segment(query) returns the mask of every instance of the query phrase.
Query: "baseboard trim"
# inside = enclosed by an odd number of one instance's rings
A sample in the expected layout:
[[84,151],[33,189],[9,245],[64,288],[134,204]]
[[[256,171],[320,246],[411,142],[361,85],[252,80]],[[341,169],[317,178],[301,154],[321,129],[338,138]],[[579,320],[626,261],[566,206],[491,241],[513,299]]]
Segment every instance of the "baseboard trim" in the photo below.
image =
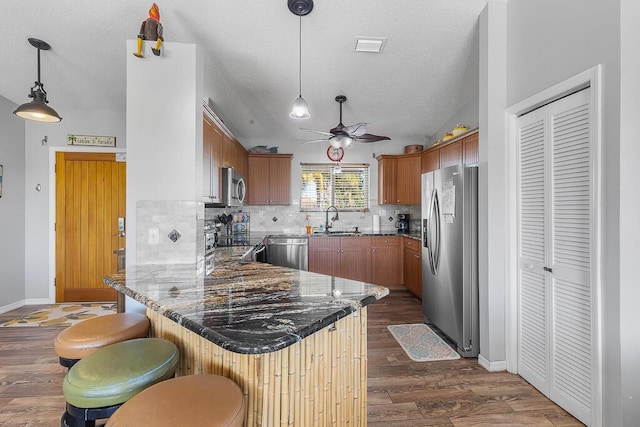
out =
[[0,314],[3,313],[19,308],[23,307],[26,303],[25,300],[22,300],[17,302],[13,303],[0,307]]
[[496,361],[492,361],[494,362],[489,361],[481,355],[478,355],[478,361],[479,365],[486,369],[487,371],[492,372],[504,371],[507,369],[506,360]]
[[49,304],[53,304],[56,302],[52,302],[49,298],[36,298],[32,299],[29,299],[25,300],[25,305],[40,305]]

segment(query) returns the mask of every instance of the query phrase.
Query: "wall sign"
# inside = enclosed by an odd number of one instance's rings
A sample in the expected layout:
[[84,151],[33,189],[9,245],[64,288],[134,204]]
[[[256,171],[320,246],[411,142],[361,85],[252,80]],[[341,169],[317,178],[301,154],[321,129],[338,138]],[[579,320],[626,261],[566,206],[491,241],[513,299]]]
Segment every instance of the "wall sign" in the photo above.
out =
[[67,137],[67,145],[84,146],[93,146],[112,147],[116,147],[116,137],[110,136],[100,136],[78,135],[73,135],[69,134]]

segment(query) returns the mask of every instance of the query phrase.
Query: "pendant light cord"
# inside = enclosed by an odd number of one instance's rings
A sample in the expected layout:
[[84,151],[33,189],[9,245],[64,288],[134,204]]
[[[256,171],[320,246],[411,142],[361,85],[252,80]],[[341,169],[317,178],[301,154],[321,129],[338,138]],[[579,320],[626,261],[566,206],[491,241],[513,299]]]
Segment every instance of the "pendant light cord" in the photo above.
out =
[[302,17],[300,14],[299,19],[299,95],[300,99],[302,97],[301,92],[301,56],[302,52],[301,45],[301,25]]

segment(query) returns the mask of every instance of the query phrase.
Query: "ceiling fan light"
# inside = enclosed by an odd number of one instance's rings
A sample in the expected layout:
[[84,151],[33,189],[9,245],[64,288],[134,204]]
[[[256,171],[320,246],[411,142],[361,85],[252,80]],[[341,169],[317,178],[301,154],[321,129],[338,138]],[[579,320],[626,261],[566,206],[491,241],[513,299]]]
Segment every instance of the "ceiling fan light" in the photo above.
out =
[[308,104],[305,99],[300,96],[294,101],[292,109],[290,116],[295,119],[308,119],[310,116]]
[[346,148],[350,147],[353,141],[354,140],[350,137],[345,135],[335,135],[329,139],[329,142],[333,147],[338,148]]

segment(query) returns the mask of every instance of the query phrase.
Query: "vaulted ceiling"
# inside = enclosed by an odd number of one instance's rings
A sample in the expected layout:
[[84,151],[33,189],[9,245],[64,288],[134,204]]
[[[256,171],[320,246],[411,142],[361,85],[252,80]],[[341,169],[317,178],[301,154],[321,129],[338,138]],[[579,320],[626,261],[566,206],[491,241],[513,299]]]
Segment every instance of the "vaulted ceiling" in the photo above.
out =
[[[298,128],[303,127],[327,131],[338,123],[338,105],[333,98],[342,93],[349,98],[344,107],[344,123],[368,122],[370,133],[390,136],[394,140],[422,142],[431,139],[440,126],[478,94],[478,17],[486,0],[316,0],[313,11],[302,19],[302,95],[309,102],[312,118],[303,122],[289,118],[291,104],[298,95],[299,19],[288,10],[287,0],[212,0],[166,1],[158,0],[165,41],[200,44],[205,60],[205,89],[220,117],[241,141],[274,140],[298,142],[316,137]],[[51,104],[64,118],[65,110],[125,111],[126,55],[125,39],[136,39],[142,21],[146,18],[152,1],[130,0],[97,1],[93,0],[1,0],[0,5],[0,59],[0,94],[17,104],[26,103],[29,89],[36,79],[36,50],[26,41],[29,36],[49,42],[53,49],[42,53],[42,79]],[[355,52],[356,37],[383,37],[387,39],[382,54]]]

